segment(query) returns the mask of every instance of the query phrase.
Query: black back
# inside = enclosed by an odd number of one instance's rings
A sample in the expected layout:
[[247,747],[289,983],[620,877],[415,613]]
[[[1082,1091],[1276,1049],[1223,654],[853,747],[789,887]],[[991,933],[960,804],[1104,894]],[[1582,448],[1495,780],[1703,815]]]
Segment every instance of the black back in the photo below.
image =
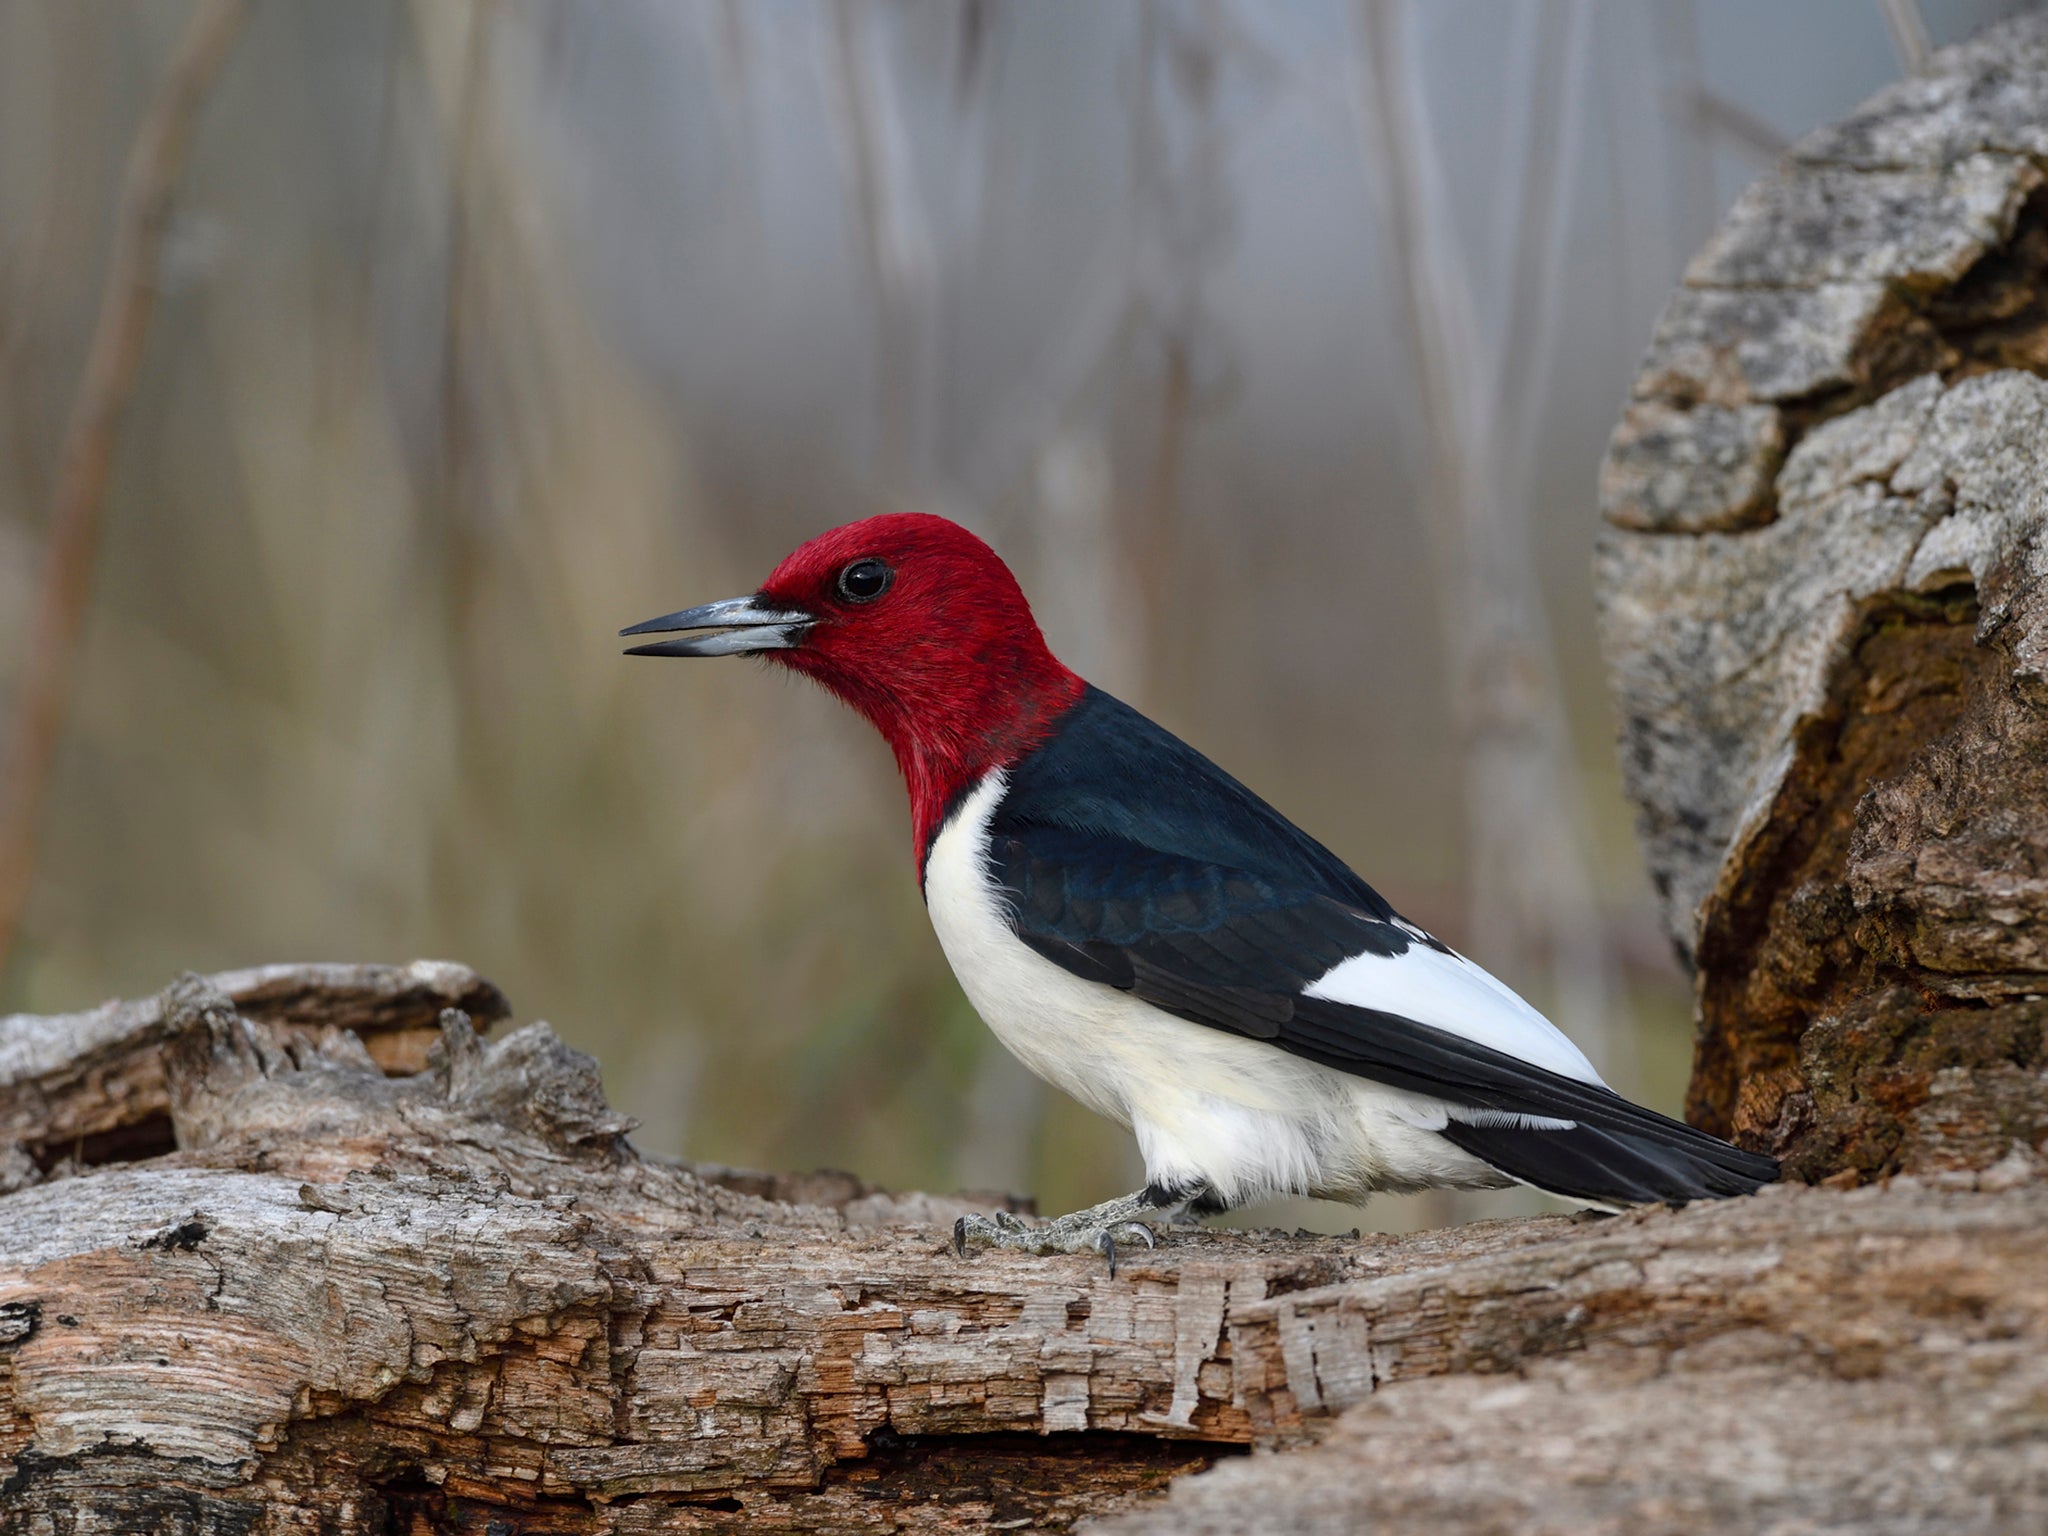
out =
[[1029,826],[1104,833],[1141,847],[1231,869],[1303,892],[1324,895],[1383,921],[1395,918],[1391,906],[1336,856],[1198,751],[1114,697],[1091,686],[1059,723],[1058,734],[1012,770],[1007,793],[996,814],[996,825]]

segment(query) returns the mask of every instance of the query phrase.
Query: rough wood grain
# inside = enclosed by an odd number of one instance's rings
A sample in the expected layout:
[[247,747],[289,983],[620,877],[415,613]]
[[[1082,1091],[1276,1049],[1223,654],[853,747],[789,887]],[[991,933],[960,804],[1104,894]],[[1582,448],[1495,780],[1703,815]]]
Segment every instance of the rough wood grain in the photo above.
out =
[[1698,973],[1698,1048],[1688,1110],[1697,1122],[1777,1152],[1805,1178],[1989,1164],[2017,1140],[2048,1143],[2048,684],[2048,200],[2048,18],[2011,21],[1809,137],[1737,203],[1669,305],[1602,473],[1605,531],[1595,563],[1603,639],[1621,706],[1623,764],[1670,935]]
[[[1588,1425],[1575,1468],[1631,1465],[1619,1415],[1656,1415],[1664,1375],[1805,1413],[1839,1380],[1896,1382],[1870,1409],[1910,1422],[1890,1465],[1926,1494],[1983,1489],[2018,1510],[2038,1491],[2039,1366],[2048,1326],[2048,1187],[2023,1149],[1990,1172],[1853,1192],[1787,1188],[1750,1201],[1616,1219],[1544,1218],[1388,1239],[1182,1232],[1111,1277],[1089,1257],[954,1256],[943,1238],[962,1201],[890,1196],[839,1176],[803,1182],[809,1204],[762,1199],[763,1181],[641,1158],[599,1090],[594,1064],[533,1024],[488,1044],[452,1009],[421,1072],[393,1077],[304,1002],[288,1024],[251,1019],[213,981],[191,977],[127,1015],[153,1019],[175,1151],[65,1170],[0,1199],[0,1531],[502,1532],[1059,1530],[1106,1511],[1212,1529],[1225,1507],[1203,1482],[1157,1517],[1143,1514],[1172,1481],[1246,1449],[1316,1446],[1349,1409],[1394,1415],[1399,1434],[1344,1430],[1298,1463],[1314,1487],[1418,1489],[1424,1442],[1505,1480],[1531,1445],[1457,1438],[1451,1405],[1526,1381],[1572,1395]],[[1699,1482],[1680,1463],[1643,1484],[1752,1514],[1780,1483]],[[2017,1403],[1946,1427],[1924,1375]],[[1272,1490],[1239,1509],[1235,1529],[1291,1529]],[[336,1013],[362,1009],[362,991],[336,987]]]
[[[51,1173],[167,1151],[174,1145],[163,1049],[170,1033],[161,998],[109,1003],[81,1014],[0,1017],[0,1192],[26,1186]],[[290,1037],[328,1038],[346,1030],[387,1071],[417,1071],[439,1035],[439,1015],[457,1007],[484,1030],[510,1014],[501,992],[467,967],[447,962],[420,961],[407,965],[277,965],[217,974],[209,983],[251,1018],[278,1026]]]
[[[2036,1342],[2048,1317],[2048,1272],[2041,1268],[2043,1197],[2035,1161],[2023,1153],[1981,1182],[2006,1193],[1947,1196],[1910,1181],[1838,1195],[1812,1189],[1591,1234],[1511,1263],[1463,1265],[1445,1291],[1494,1309],[1503,1326],[1500,1352],[1364,1394],[1312,1451],[1236,1463],[1178,1486],[1165,1504],[1104,1527],[1124,1533],[1446,1531],[1525,1536],[1695,1536],[1699,1532],[2018,1533],[2048,1526],[2048,1366]],[[1420,1285],[1370,1322],[1375,1336],[1441,1309]],[[1509,1267],[1543,1300],[1525,1319],[1506,1297]],[[1568,1329],[1571,1343],[1550,1349],[1543,1328]],[[1352,1286],[1340,1306],[1354,1306],[1367,1288]]]

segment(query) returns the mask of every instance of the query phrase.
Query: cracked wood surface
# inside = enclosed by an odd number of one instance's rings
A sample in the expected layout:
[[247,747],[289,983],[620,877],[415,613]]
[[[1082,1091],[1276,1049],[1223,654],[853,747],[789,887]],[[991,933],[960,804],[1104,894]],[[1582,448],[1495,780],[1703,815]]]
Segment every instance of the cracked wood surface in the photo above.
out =
[[[1230,1464],[1175,1486],[1167,1500],[1101,1527],[1131,1536],[1230,1536],[1250,1530],[1317,1536],[1364,1531],[1483,1532],[1511,1536],[1693,1536],[1706,1532],[1890,1533],[2034,1532],[2048,1527],[2048,1366],[2039,1344],[2048,1309],[2040,1223],[2048,1208],[2037,1161],[2022,1153],[1985,1175],[1840,1193],[1781,1187],[1763,1198],[1605,1228],[1518,1262],[1468,1262],[1454,1274],[1452,1293],[1510,1317],[1537,1296],[1493,1360],[1435,1358],[1394,1387],[1342,1381],[1351,1409],[1309,1450]],[[1356,1325],[1376,1362],[1405,1317],[1434,1314],[1431,1279]],[[1320,1336],[1372,1292],[1354,1285],[1310,1322]]]
[[[169,1149],[173,1138],[163,1048],[169,1034],[160,998],[110,1003],[76,1015],[0,1017],[0,1193],[27,1185],[54,1169]],[[439,1033],[438,1017],[444,1008],[459,1008],[484,1030],[509,1015],[509,1006],[500,991],[466,967],[443,962],[416,962],[407,966],[279,965],[218,974],[211,982],[249,1017],[313,1039],[349,1030],[380,1067],[416,1072]]]
[[[2039,1404],[2048,1400],[2048,1187],[2023,1149],[1989,1172],[1850,1192],[1783,1187],[1751,1200],[1609,1219],[1553,1217],[1358,1240],[1178,1231],[1110,1277],[1092,1257],[953,1256],[943,1237],[962,1201],[885,1194],[838,1175],[779,1183],[806,1203],[763,1198],[779,1181],[641,1158],[600,1093],[593,1063],[532,1024],[488,1044],[452,1009],[418,1073],[387,1075],[349,1031],[323,1025],[362,1002],[340,971],[305,973],[292,1023],[261,1023],[199,977],[128,1013],[153,1020],[176,1147],[128,1161],[58,1165],[0,1203],[0,1531],[502,1532],[1063,1530],[1088,1517],[1141,1529],[1272,1530],[1430,1508],[1435,1530],[1504,1529],[1482,1509],[1432,1506],[1429,1467],[1476,1491],[1517,1482],[1526,1503],[1552,1486],[1521,1465],[1545,1452],[1506,1424],[1506,1402],[1527,1403],[1530,1434],[1584,1421],[1559,1499],[1604,1465],[1616,1508],[1682,1495],[1730,1531],[1784,1492],[1782,1472],[1746,1482],[1721,1462],[1643,1472],[1617,1413],[1676,1434],[1675,1392],[1717,1411],[1807,1412],[1848,1382],[1901,1432],[1866,1446],[1927,1505],[1964,1492],[1996,1515],[2047,1513]],[[1982,1410],[1950,1418],[1935,1378],[1982,1394]]]
[[1601,474],[1606,528],[1595,560],[1602,638],[1621,709],[1623,766],[1669,933],[1698,969],[1697,1053],[1687,1112],[1699,1124],[1772,1151],[1806,1179],[1989,1166],[2014,1142],[2048,1142],[2048,412],[2048,16],[2005,22],[1806,139],[1737,202],[1668,305]]

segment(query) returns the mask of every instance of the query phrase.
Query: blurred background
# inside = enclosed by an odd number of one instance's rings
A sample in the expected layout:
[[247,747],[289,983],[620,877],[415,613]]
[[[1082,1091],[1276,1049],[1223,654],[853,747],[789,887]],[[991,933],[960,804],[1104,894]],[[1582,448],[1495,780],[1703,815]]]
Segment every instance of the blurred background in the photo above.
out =
[[[757,1167],[840,1166],[895,1187],[1013,1187],[1063,1211],[1134,1186],[1130,1138],[1039,1086],[998,1049],[958,993],[921,911],[893,763],[863,723],[762,665],[623,661],[613,631],[654,613],[751,589],[790,546],[880,509],[936,510],[975,527],[1014,565],[1065,660],[1187,737],[1345,855],[1393,900],[1554,1012],[1621,1089],[1675,1113],[1689,1062],[1689,988],[1655,929],[1615,770],[1588,595],[1596,462],[1667,289],[1732,197],[1793,139],[2011,8],[1989,0],[1362,0],[0,0],[0,985],[0,1007],[51,1012],[160,988],[174,973],[290,959],[464,959],[598,1058],[644,1149]],[[1529,1208],[1501,1195],[1268,1216],[1348,1228]]]

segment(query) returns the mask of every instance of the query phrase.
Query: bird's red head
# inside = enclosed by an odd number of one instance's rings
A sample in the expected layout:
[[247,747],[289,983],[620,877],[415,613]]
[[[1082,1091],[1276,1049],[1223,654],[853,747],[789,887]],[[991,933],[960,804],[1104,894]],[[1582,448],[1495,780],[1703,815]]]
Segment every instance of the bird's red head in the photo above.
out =
[[1050,654],[1016,579],[986,543],[956,524],[929,514],[892,514],[868,518],[824,533],[787,556],[752,597],[705,605],[635,626],[624,634],[716,629],[716,633],[640,646],[628,654],[713,655],[755,651],[819,682],[872,721],[894,752],[910,793],[919,864],[952,800],[990,770],[1013,763],[1046,737],[1055,719],[1079,698],[1084,683]]

